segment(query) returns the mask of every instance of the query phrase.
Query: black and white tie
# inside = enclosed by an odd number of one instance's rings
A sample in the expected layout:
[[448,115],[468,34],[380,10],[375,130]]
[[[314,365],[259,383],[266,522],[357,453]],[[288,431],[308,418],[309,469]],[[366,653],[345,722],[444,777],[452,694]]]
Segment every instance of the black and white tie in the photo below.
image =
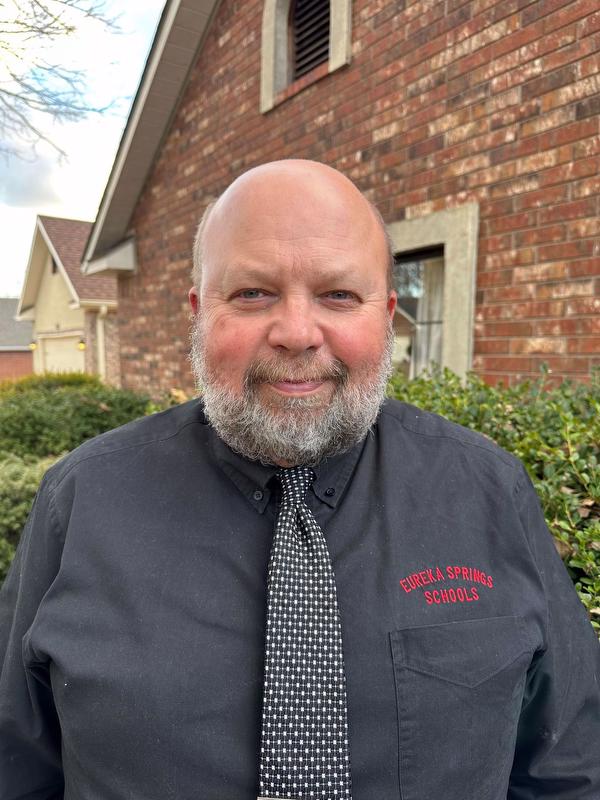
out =
[[260,765],[260,798],[296,798],[322,800],[350,800],[351,794],[346,692],[341,630],[334,575],[324,535],[304,499],[315,476],[310,468],[301,466],[282,470],[277,473],[282,489],[282,501],[276,524],[269,565],[264,687]]

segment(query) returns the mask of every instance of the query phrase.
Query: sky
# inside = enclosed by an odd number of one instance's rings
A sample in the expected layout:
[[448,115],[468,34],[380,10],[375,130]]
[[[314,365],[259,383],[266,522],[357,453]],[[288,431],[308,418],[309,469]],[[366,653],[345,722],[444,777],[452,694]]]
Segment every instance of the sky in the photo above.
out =
[[118,32],[89,21],[67,40],[63,40],[46,53],[47,60],[86,71],[86,99],[90,106],[109,109],[80,121],[54,125],[40,113],[34,121],[67,155],[61,159],[49,145],[42,143],[33,150],[21,142],[9,141],[19,152],[19,156],[0,153],[0,240],[3,246],[0,261],[0,297],[18,297],[21,291],[38,213],[93,221],[104,190],[133,98],[135,94],[165,0],[106,0],[105,13],[117,20]]

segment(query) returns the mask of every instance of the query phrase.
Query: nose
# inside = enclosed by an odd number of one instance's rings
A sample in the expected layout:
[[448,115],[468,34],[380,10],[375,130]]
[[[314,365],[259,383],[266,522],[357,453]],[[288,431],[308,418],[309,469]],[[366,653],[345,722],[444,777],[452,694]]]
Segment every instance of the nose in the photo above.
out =
[[284,350],[294,355],[309,351],[316,351],[322,346],[324,341],[323,332],[318,319],[318,313],[309,300],[296,297],[277,304],[267,338],[268,343],[273,349]]

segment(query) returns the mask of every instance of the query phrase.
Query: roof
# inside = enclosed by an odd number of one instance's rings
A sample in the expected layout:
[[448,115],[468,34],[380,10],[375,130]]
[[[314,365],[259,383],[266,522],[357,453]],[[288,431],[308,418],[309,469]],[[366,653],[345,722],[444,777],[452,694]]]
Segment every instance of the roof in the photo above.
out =
[[0,298],[0,350],[10,349],[11,347],[18,348],[28,348],[32,338],[32,323],[28,321],[17,321],[15,318],[19,301],[19,298]]
[[116,155],[82,261],[82,271],[87,272],[87,262],[104,255],[127,238],[129,223],[138,199],[170,124],[219,0],[167,0],[146,63]]
[[71,282],[80,301],[100,300],[117,301],[117,281],[115,277],[103,275],[84,275],[81,271],[81,263],[85,246],[92,228],[92,223],[83,221],[39,215],[38,218],[53,246]]
[[118,291],[116,278],[111,275],[84,275],[81,271],[81,261],[86,242],[92,227],[92,222],[45,216],[37,217],[24,283],[17,309],[17,316],[21,319],[33,319],[42,277],[49,253],[54,259],[70,294],[72,307],[78,307],[82,304],[106,304],[116,308]]

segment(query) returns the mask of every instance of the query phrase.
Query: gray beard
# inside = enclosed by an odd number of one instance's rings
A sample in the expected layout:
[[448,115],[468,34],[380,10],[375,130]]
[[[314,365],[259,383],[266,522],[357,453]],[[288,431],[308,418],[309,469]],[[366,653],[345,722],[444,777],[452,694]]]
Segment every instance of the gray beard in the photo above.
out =
[[[192,325],[190,358],[197,387],[202,397],[206,416],[221,439],[232,449],[248,459],[264,463],[314,466],[324,459],[349,450],[364,438],[375,421],[383,400],[390,374],[394,339],[392,327],[388,327],[384,351],[379,363],[365,370],[364,375],[350,378],[347,367],[339,361],[324,365],[317,356],[287,359],[256,360],[245,373],[242,396],[235,395],[230,389],[218,384],[206,362],[203,345],[203,334],[198,317]],[[272,383],[283,379],[304,380],[332,380],[335,388],[331,400],[326,403],[319,397],[296,397],[284,398],[269,406],[259,396],[257,390],[261,383]]]

